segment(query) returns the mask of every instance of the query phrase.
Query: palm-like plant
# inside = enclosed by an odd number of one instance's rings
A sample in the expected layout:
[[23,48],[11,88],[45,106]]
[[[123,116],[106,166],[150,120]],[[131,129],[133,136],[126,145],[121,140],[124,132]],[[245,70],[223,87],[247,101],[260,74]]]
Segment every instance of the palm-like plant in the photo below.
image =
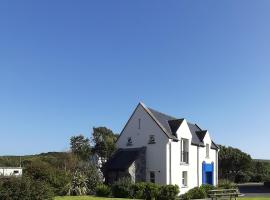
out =
[[72,180],[68,187],[68,191],[67,195],[77,196],[82,195],[86,195],[88,192],[87,181],[88,183],[87,177],[85,175],[78,171],[76,171],[73,176],[72,179]]

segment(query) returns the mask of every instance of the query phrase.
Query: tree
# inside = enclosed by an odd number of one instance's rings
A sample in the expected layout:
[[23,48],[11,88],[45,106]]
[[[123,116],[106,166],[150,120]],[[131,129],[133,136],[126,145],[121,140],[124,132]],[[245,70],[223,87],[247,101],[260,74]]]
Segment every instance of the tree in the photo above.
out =
[[240,173],[247,173],[250,169],[252,161],[251,156],[247,154],[236,148],[223,146],[220,146],[219,159],[219,172],[220,178],[227,179],[231,179],[229,180],[235,181],[235,177]]
[[84,137],[83,135],[78,135],[80,136],[72,136],[70,139],[70,141],[71,151],[76,155],[82,160],[85,161],[89,160],[91,152],[90,140],[89,139]]
[[92,141],[94,145],[93,149],[93,153],[96,153],[101,159],[103,164],[110,158],[116,149],[116,143],[118,136],[118,135],[113,133],[112,130],[109,129],[105,127],[99,127],[95,128],[95,127],[93,128]]

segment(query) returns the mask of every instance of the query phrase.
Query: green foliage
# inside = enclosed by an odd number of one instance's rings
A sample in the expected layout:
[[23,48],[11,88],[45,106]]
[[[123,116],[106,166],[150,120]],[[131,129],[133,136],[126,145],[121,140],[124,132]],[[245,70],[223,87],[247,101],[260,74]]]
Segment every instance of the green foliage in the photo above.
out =
[[132,196],[131,194],[132,198],[139,199],[144,199],[144,190],[145,192],[146,183],[142,182],[138,183],[136,183],[131,186],[132,194]]
[[105,127],[99,127],[95,128],[94,126],[92,136],[92,141],[94,144],[93,153],[95,153],[104,160],[108,160],[114,152],[116,149],[116,145],[117,135],[112,132],[113,131]]
[[249,175],[252,173],[248,172],[239,172],[235,177],[235,183],[246,183],[250,181],[251,181],[252,175]]
[[220,179],[222,180],[219,180],[218,184],[218,188],[223,189],[236,189],[237,187],[237,185],[229,180],[224,179]]
[[84,137],[83,135],[78,135],[80,136],[72,136],[70,139],[70,141],[71,151],[76,155],[82,160],[86,161],[89,160],[89,159],[91,152],[90,140],[89,139]]
[[173,200],[177,199],[178,193],[179,193],[179,189],[178,185],[163,185],[165,186],[161,186],[160,189],[157,199],[160,200]]
[[114,197],[121,198],[127,198],[131,197],[132,193],[132,183],[130,178],[125,177],[123,178],[122,178],[116,182],[112,185],[112,193]]
[[52,200],[53,198],[53,193],[49,185],[44,182],[40,181],[35,181],[30,178],[26,176],[22,176],[24,177],[18,178],[13,177],[2,179],[0,181],[0,199],[11,200]]
[[111,193],[111,190],[109,186],[102,184],[101,184],[97,186],[96,189],[96,196],[103,197],[109,197]]
[[156,199],[159,193],[159,190],[160,186],[156,184],[152,183],[146,183],[144,192],[144,196],[146,200],[151,200]]
[[216,189],[216,187],[212,185],[206,184],[204,184],[200,186],[201,189],[205,191],[208,196],[210,190],[212,190]]
[[98,185],[102,183],[102,180],[100,175],[96,166],[90,163],[89,163],[83,162],[85,163],[81,163],[77,170],[85,176],[87,180],[87,188],[88,194],[94,194],[97,186]]
[[87,177],[82,173],[78,171],[76,171],[73,176],[72,179],[71,184],[70,182],[69,187],[67,195],[75,196],[86,195],[88,192],[87,181]]
[[252,164],[252,160],[250,156],[250,155],[247,154],[236,148],[221,146],[220,145],[219,158],[219,166],[220,178],[225,179],[230,179],[231,181],[235,181],[235,178],[238,173],[242,172],[246,172],[250,170]]
[[207,197],[207,194],[204,188],[198,187],[196,187],[190,190],[186,193],[183,195],[181,195],[181,196],[183,200],[198,199],[203,199]]
[[44,182],[48,184],[49,186],[53,188],[53,192],[57,195],[64,195],[65,191],[63,190],[68,183],[69,183],[70,177],[68,173],[62,170],[57,169],[53,167],[49,164],[45,162],[38,160],[34,160],[32,161],[31,161],[26,165],[24,170],[24,174],[31,178],[33,180],[39,182]]

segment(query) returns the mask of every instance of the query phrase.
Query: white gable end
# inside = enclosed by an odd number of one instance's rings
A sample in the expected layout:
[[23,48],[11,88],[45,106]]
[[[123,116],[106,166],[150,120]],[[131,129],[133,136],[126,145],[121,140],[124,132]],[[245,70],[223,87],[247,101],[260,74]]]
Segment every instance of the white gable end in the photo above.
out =
[[[167,179],[166,175],[167,165],[167,143],[169,142],[169,138],[167,136],[159,126],[147,112],[143,106],[139,104],[130,118],[122,132],[117,142],[117,148],[132,148],[147,147],[146,152],[146,180],[150,182],[150,172],[155,172],[155,179],[156,183],[161,184],[167,183]],[[150,143],[150,137],[154,137],[154,142]],[[130,145],[129,141],[131,139],[132,143]]]

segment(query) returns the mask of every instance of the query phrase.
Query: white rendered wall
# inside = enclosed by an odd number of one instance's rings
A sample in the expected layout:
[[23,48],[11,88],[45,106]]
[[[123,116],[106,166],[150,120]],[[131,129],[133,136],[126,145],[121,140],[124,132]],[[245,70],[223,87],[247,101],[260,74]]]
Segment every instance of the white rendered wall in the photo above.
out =
[[[21,176],[22,174],[22,168],[18,168],[6,167],[0,167],[0,176]],[[15,173],[15,171],[18,171],[18,173]]]
[[[197,147],[192,145],[191,144],[192,136],[187,124],[186,120],[184,120],[181,125],[177,131],[178,140],[182,138],[190,140],[189,141],[189,162],[190,163],[186,164],[180,162],[181,152],[181,143],[180,141],[176,142],[172,142],[172,180],[171,184],[176,184],[178,185],[180,189],[180,193],[183,194],[189,190],[190,189],[197,186]],[[187,187],[183,186],[182,185],[182,172],[186,170],[188,174]]]
[[[203,161],[209,164],[214,163],[214,185],[216,185],[217,177],[216,150],[210,149],[209,154],[209,158],[206,158],[206,147],[199,147],[191,145],[192,135],[185,119],[177,131],[178,139],[184,138],[189,140],[189,164],[184,164],[180,162],[181,145],[181,141],[173,141],[166,136],[165,134],[144,109],[142,105],[139,105],[134,112],[131,118],[127,124],[117,142],[117,148],[136,148],[145,146],[147,147],[146,154],[146,165],[147,181],[149,181],[149,171],[155,171],[156,179],[156,183],[161,184],[177,184],[180,189],[180,194],[183,194],[193,188],[202,184],[202,165]],[[182,171],[188,171],[188,187],[182,187]],[[204,139],[204,144],[208,143],[211,148],[211,139],[208,132],[207,132]],[[155,135],[156,144],[148,144],[149,139],[149,135]],[[127,146],[128,137],[132,137],[133,146]],[[141,119],[141,126],[139,130],[139,119]],[[199,149],[199,157],[196,155]]]
[[199,154],[199,164],[200,174],[199,172],[200,178],[200,186],[202,183],[202,162],[204,161],[208,164],[214,163],[214,175],[213,173],[214,179],[214,185],[216,185],[217,179],[217,174],[216,157],[216,150],[212,149],[211,148],[211,140],[208,130],[204,138],[204,145],[208,144],[210,145],[209,158],[206,157],[206,148],[204,147],[200,147]]
[[[144,109],[141,104],[139,105],[123,131],[117,142],[117,148],[136,148],[145,146],[147,147],[146,152],[146,171],[147,175],[146,179],[148,182],[150,178],[149,175],[149,171],[155,171],[156,183],[161,184],[168,184],[167,179],[167,162],[166,164],[167,159],[166,150],[169,139]],[[149,135],[155,135],[155,139],[156,143],[154,144],[148,144],[149,139]],[[132,137],[133,146],[127,146],[128,137]],[[139,119],[141,119],[141,129],[138,128]]]

